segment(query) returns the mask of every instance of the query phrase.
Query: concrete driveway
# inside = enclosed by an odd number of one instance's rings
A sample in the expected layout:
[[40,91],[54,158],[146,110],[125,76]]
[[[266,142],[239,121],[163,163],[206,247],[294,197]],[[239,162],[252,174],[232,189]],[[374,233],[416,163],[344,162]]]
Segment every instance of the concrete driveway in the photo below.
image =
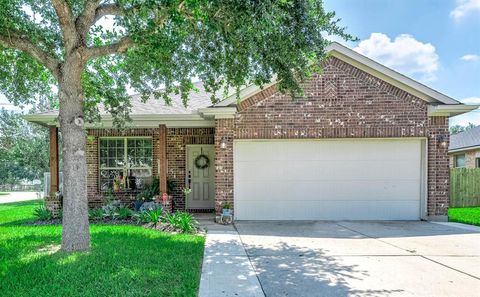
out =
[[6,195],[0,195],[0,204],[16,202],[32,200],[34,200],[42,198],[43,193],[39,192],[7,192]]
[[478,228],[466,229],[425,222],[247,222],[235,223],[242,242],[266,296],[480,296],[480,233]]

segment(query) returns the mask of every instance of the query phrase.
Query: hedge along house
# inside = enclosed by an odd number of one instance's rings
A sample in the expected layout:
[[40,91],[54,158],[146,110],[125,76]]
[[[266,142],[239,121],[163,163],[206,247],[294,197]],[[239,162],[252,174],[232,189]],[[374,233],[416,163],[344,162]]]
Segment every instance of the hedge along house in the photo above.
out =
[[[293,98],[277,91],[275,81],[261,88],[249,86],[240,91],[240,101],[234,94],[212,107],[209,94],[204,93],[199,83],[200,92],[191,94],[188,108],[183,107],[175,97],[172,107],[154,99],[142,104],[138,97],[132,96],[132,126],[124,132],[112,128],[111,118],[107,115],[102,116],[102,128],[89,127],[87,156],[88,168],[88,196],[91,207],[104,202],[105,191],[112,187],[114,178],[121,174],[135,186],[115,194],[126,202],[133,201],[137,191],[150,182],[153,176],[159,176],[161,192],[167,191],[167,182],[174,185],[170,192],[174,209],[197,211],[219,210],[226,201],[233,205],[235,218],[239,220],[299,220],[322,219],[383,220],[411,220],[444,217],[448,210],[449,162],[447,153],[449,140],[448,118],[478,108],[465,105],[379,64],[337,43],[333,43],[329,48],[330,56],[323,64],[323,73],[304,82],[305,98]],[[51,127],[51,193],[58,191],[57,111],[27,116],[27,120]],[[60,204],[52,194],[48,201],[49,207],[56,208]],[[193,191],[186,199],[181,191],[186,186]]]

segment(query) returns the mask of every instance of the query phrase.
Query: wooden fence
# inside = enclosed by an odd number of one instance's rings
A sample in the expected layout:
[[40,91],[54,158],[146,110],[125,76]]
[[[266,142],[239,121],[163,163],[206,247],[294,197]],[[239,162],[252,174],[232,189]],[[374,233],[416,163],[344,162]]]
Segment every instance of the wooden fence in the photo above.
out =
[[450,172],[450,207],[467,207],[480,206],[480,168],[467,169],[465,168],[453,168]]

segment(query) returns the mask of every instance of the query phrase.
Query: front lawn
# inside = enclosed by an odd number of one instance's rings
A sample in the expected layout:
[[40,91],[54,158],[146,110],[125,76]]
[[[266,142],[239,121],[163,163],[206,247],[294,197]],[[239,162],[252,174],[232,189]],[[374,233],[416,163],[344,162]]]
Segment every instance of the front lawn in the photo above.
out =
[[467,208],[449,208],[448,213],[449,221],[453,222],[457,222],[474,225],[480,226],[480,207],[469,207]]
[[173,235],[137,226],[123,225],[91,225],[92,248],[90,252],[68,254],[58,251],[61,240],[61,226],[42,226],[24,225],[24,221],[33,220],[32,211],[39,202],[30,201],[0,205],[0,291],[2,296],[176,296],[197,296],[204,243],[204,237],[184,234]]

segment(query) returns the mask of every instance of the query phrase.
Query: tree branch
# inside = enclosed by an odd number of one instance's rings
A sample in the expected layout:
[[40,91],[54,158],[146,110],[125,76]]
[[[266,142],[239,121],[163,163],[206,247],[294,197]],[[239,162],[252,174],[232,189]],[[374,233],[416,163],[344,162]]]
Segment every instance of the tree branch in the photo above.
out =
[[7,35],[3,34],[0,34],[0,44],[4,47],[19,50],[23,52],[28,54],[36,60],[41,64],[49,69],[57,80],[59,77],[59,67],[60,61],[46,52],[39,48],[34,44],[25,36],[21,35],[17,33],[11,33],[7,32]]
[[80,35],[84,42],[87,34],[91,25],[94,21],[96,13],[100,0],[88,0],[85,5],[83,12],[78,16],[75,22],[76,28]]
[[110,55],[123,53],[133,46],[134,42],[130,36],[125,36],[118,41],[114,43],[108,45],[96,47],[93,47],[87,48],[85,54],[87,59]]
[[94,17],[93,23],[97,22],[98,20],[104,16],[108,15],[123,16],[125,15],[125,11],[121,9],[118,5],[114,4],[105,4],[98,7],[97,8],[95,12],[95,19]]
[[75,19],[70,7],[66,0],[51,0],[59,21],[62,30],[65,46],[67,56],[75,46],[77,41],[77,33],[75,25]]

